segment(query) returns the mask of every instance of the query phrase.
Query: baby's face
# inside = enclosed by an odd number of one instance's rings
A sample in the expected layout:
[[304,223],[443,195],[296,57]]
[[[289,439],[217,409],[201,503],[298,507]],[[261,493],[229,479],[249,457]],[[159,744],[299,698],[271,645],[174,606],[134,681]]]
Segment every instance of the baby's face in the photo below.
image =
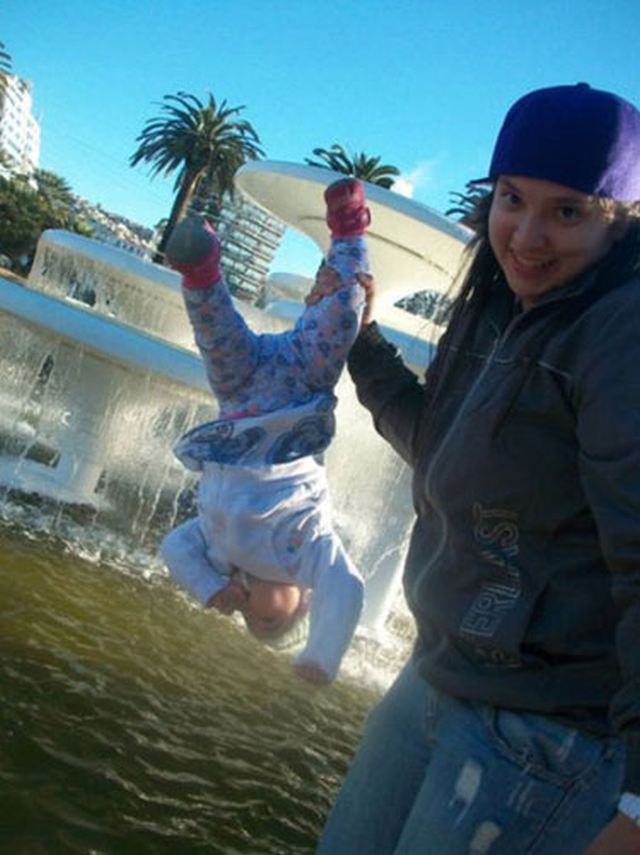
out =
[[266,640],[276,638],[284,633],[288,628],[300,604],[301,598],[301,591],[297,586],[290,584],[269,582],[250,576],[245,576],[245,582],[246,598],[241,610],[249,631],[258,638]]

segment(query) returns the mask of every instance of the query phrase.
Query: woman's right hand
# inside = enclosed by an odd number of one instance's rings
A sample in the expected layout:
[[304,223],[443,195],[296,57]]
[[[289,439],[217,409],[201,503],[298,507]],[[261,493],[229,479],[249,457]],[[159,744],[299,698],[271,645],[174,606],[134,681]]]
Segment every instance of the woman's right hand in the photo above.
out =
[[313,286],[310,292],[305,296],[305,305],[315,305],[322,299],[333,294],[338,288],[340,284],[339,278],[335,270],[323,263],[318,269]]
[[373,311],[375,294],[375,280],[370,274],[358,273],[357,279],[365,293],[365,305],[361,322],[360,329],[361,330],[374,321]]
[[[340,287],[340,280],[338,274],[330,266],[322,265],[317,272],[314,284],[311,290],[305,298],[305,305],[312,305],[316,304],[325,297],[330,296]],[[375,280],[370,274],[360,273],[356,277],[365,293],[365,306],[361,323],[361,329],[373,321],[373,307],[375,292]]]

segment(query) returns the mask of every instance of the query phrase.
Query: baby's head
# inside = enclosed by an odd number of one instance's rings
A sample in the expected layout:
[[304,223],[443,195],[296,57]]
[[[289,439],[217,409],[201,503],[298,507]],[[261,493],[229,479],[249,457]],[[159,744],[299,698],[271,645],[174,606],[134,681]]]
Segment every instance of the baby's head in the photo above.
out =
[[280,638],[289,632],[308,611],[308,593],[293,584],[266,581],[238,570],[238,576],[245,591],[245,600],[240,610],[250,633],[262,641],[269,642]]

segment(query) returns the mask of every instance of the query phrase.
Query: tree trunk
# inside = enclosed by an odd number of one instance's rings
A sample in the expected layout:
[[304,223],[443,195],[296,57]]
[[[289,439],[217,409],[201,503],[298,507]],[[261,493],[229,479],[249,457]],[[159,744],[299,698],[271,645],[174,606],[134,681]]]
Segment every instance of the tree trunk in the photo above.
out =
[[164,264],[165,260],[165,249],[169,239],[175,227],[185,215],[201,173],[199,172],[193,175],[185,175],[177,194],[172,207],[169,218],[152,260],[158,264]]

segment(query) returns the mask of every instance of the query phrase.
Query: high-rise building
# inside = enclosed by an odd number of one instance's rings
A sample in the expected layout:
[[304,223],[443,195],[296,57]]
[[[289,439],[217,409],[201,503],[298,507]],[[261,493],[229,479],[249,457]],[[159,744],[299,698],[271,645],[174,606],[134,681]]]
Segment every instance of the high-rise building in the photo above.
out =
[[0,147],[8,154],[11,161],[11,171],[30,173],[38,166],[40,150],[40,127],[32,112],[32,86],[31,82],[12,74],[5,75],[6,84],[4,94],[0,96]]
[[225,199],[219,214],[210,216],[221,239],[222,249],[221,266],[226,280],[232,292],[238,296],[254,302],[259,301],[264,289],[264,285],[272,261],[285,231],[285,223],[237,195],[233,200]]

